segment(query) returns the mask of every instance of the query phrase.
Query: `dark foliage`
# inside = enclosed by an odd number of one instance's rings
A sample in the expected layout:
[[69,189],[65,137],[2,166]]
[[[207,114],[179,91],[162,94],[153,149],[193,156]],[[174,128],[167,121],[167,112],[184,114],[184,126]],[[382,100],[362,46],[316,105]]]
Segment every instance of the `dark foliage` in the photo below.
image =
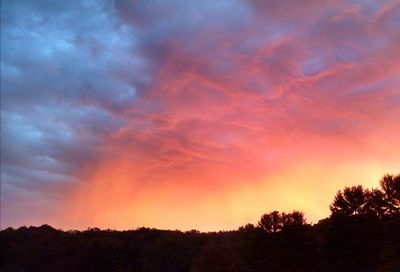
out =
[[399,191],[400,175],[395,176],[387,175],[382,179],[380,189],[366,190],[360,186],[350,187],[338,192],[331,206],[332,215],[314,225],[307,224],[302,212],[280,213],[276,211],[263,215],[257,225],[248,224],[235,231],[211,233],[168,231],[144,228],[128,231],[119,231],[92,229],[84,231],[61,231],[46,225],[35,227],[8,228],[0,232],[0,271],[167,271],[175,272],[184,271],[200,272],[225,271],[372,271],[383,272],[400,271],[400,222]]
[[263,215],[258,223],[258,227],[259,227],[269,233],[274,233],[286,229],[295,228],[306,224],[306,221],[302,212],[294,211],[291,213],[282,213],[282,214],[277,211],[273,211],[273,212]]
[[336,195],[334,201],[330,207],[333,216],[353,216],[358,215],[362,216],[383,218],[389,216],[400,216],[400,174],[398,175],[385,175],[380,182],[381,189],[366,190],[361,186],[346,187],[343,191],[339,191]]

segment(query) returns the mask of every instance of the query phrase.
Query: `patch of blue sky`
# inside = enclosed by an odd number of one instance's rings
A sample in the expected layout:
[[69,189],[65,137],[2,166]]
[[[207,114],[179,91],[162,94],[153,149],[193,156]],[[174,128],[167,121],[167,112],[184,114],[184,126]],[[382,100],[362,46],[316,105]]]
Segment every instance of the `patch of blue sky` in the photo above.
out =
[[326,62],[324,56],[318,55],[314,55],[310,57],[303,63],[301,68],[300,69],[303,75],[309,76],[313,76],[316,75],[326,68]]

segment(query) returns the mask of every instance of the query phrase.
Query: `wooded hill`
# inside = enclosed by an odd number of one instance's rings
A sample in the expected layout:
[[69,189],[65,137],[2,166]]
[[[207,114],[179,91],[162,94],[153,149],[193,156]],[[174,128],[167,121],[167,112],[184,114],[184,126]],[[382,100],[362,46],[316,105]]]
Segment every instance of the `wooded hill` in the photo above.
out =
[[142,228],[126,231],[101,230],[96,228],[83,231],[67,231],[57,230],[47,225],[35,227],[8,228],[0,232],[0,271],[169,271],[173,272],[188,271],[210,272],[215,271],[344,271],[385,271],[396,272],[400,271],[400,175],[386,175],[382,178],[379,189],[365,189],[361,186],[347,187],[336,194],[330,207],[331,216],[313,225],[307,224],[302,212],[281,213],[276,211],[264,214],[256,225],[248,224],[234,231],[203,233],[195,230],[187,232]]

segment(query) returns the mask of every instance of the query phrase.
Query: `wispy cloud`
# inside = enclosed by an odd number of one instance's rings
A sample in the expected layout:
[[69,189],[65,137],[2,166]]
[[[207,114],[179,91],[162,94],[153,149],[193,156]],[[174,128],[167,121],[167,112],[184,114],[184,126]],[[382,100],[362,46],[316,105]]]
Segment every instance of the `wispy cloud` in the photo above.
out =
[[[275,204],[289,209],[302,208],[314,219],[325,212],[309,208],[317,198],[316,186],[331,198],[339,181],[355,183],[346,172],[368,166],[370,175],[381,175],[380,171],[392,171],[399,161],[400,113],[400,4],[395,1],[284,1],[120,1],[6,1],[2,2],[1,47],[1,137],[2,226],[28,224],[43,221],[68,228],[95,225],[119,227],[148,224],[163,227],[177,227],[230,228],[251,217],[261,209],[275,209],[270,202],[248,205],[239,213],[231,201],[246,192],[256,193],[256,188],[264,188],[272,194],[279,192],[276,186],[285,181],[277,173],[292,179],[298,178],[309,201],[298,202],[299,207],[291,207],[284,198],[275,200]],[[159,205],[169,205],[177,210],[166,224],[160,223]],[[340,174],[317,183],[318,172],[333,166]],[[315,171],[314,181],[306,182],[298,170],[300,164]],[[197,220],[190,215],[192,210],[200,213]],[[209,225],[200,225],[199,220],[211,221]]]

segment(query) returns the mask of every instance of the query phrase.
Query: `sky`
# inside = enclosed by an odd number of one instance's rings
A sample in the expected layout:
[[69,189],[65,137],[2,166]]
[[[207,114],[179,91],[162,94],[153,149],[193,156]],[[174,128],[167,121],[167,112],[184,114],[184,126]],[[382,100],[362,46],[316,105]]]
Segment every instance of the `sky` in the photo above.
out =
[[114,0],[56,1],[1,0],[1,228],[47,224],[67,230],[94,227],[117,229],[131,229],[143,226],[167,229],[214,231],[235,229],[247,223],[256,223],[262,214],[274,210],[285,211],[302,210],[310,223],[329,216],[329,205],[338,189],[359,184],[367,188],[378,186],[380,178],[386,173],[400,173],[400,0],[352,0],[290,0],[169,0]]

